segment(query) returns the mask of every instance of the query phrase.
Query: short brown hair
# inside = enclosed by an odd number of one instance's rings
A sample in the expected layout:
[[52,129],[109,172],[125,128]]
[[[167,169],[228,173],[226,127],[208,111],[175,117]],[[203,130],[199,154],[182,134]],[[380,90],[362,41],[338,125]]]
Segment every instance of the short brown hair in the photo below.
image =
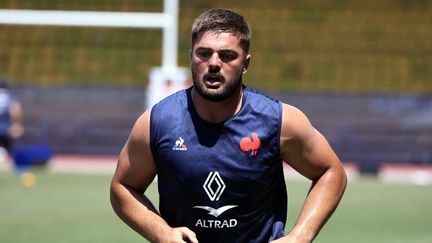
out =
[[240,42],[243,50],[248,53],[250,45],[251,33],[250,27],[245,18],[241,15],[229,9],[210,9],[202,14],[194,20],[192,27],[192,46],[194,46],[200,32],[209,30],[215,33],[220,33],[227,32],[236,34],[240,38]]

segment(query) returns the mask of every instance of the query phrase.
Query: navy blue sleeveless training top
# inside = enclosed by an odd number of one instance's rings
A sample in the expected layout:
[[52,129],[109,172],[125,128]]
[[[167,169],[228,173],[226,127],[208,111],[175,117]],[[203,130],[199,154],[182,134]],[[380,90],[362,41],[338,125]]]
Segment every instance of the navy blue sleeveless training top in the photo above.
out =
[[199,242],[266,242],[283,236],[287,210],[287,195],[283,175],[282,162],[279,157],[279,141],[281,126],[281,103],[245,86],[242,107],[237,114],[223,123],[209,123],[198,116],[191,99],[191,88],[177,92],[155,105],[151,113],[151,146],[158,172],[158,186],[160,197],[159,209],[162,217],[173,227],[186,226],[196,233]]
[[11,94],[8,90],[2,89],[0,89],[0,136],[4,136],[9,137],[9,129],[11,125],[11,119],[9,111],[10,107],[14,100]]

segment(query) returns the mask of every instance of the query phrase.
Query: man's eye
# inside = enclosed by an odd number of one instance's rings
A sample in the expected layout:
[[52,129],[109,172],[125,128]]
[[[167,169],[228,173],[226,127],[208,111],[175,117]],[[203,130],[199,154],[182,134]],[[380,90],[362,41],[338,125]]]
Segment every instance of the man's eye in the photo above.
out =
[[221,60],[225,62],[228,62],[234,60],[238,57],[238,54],[234,52],[219,52],[218,54]]
[[212,55],[212,51],[204,50],[200,50],[202,51],[197,51],[197,56],[201,58],[208,58]]

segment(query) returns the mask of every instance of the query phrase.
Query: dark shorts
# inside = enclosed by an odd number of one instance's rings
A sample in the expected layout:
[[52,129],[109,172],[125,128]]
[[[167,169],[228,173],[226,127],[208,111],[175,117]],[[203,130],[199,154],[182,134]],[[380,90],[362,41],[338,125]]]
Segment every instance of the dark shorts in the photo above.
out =
[[6,136],[0,135],[0,147],[2,147],[6,149],[9,153],[13,151],[11,151],[12,149],[12,141],[10,137]]

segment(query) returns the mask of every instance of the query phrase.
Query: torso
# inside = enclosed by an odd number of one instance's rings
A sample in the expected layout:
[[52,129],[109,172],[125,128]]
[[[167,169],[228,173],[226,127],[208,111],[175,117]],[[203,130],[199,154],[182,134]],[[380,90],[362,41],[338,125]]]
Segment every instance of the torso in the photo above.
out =
[[5,91],[0,91],[0,136],[3,136],[8,137],[9,132],[9,128],[11,123],[9,111],[9,107],[10,107],[12,102],[12,98],[9,92]]
[[173,227],[186,226],[193,230],[201,242],[266,242],[282,235],[286,217],[286,190],[282,171],[282,163],[279,157],[279,141],[281,121],[281,103],[245,87],[242,107],[236,115],[224,122],[218,124],[206,122],[197,115],[190,96],[191,89],[178,92],[153,107],[151,117],[151,145],[158,172],[158,182],[160,198],[160,211],[163,218]]

